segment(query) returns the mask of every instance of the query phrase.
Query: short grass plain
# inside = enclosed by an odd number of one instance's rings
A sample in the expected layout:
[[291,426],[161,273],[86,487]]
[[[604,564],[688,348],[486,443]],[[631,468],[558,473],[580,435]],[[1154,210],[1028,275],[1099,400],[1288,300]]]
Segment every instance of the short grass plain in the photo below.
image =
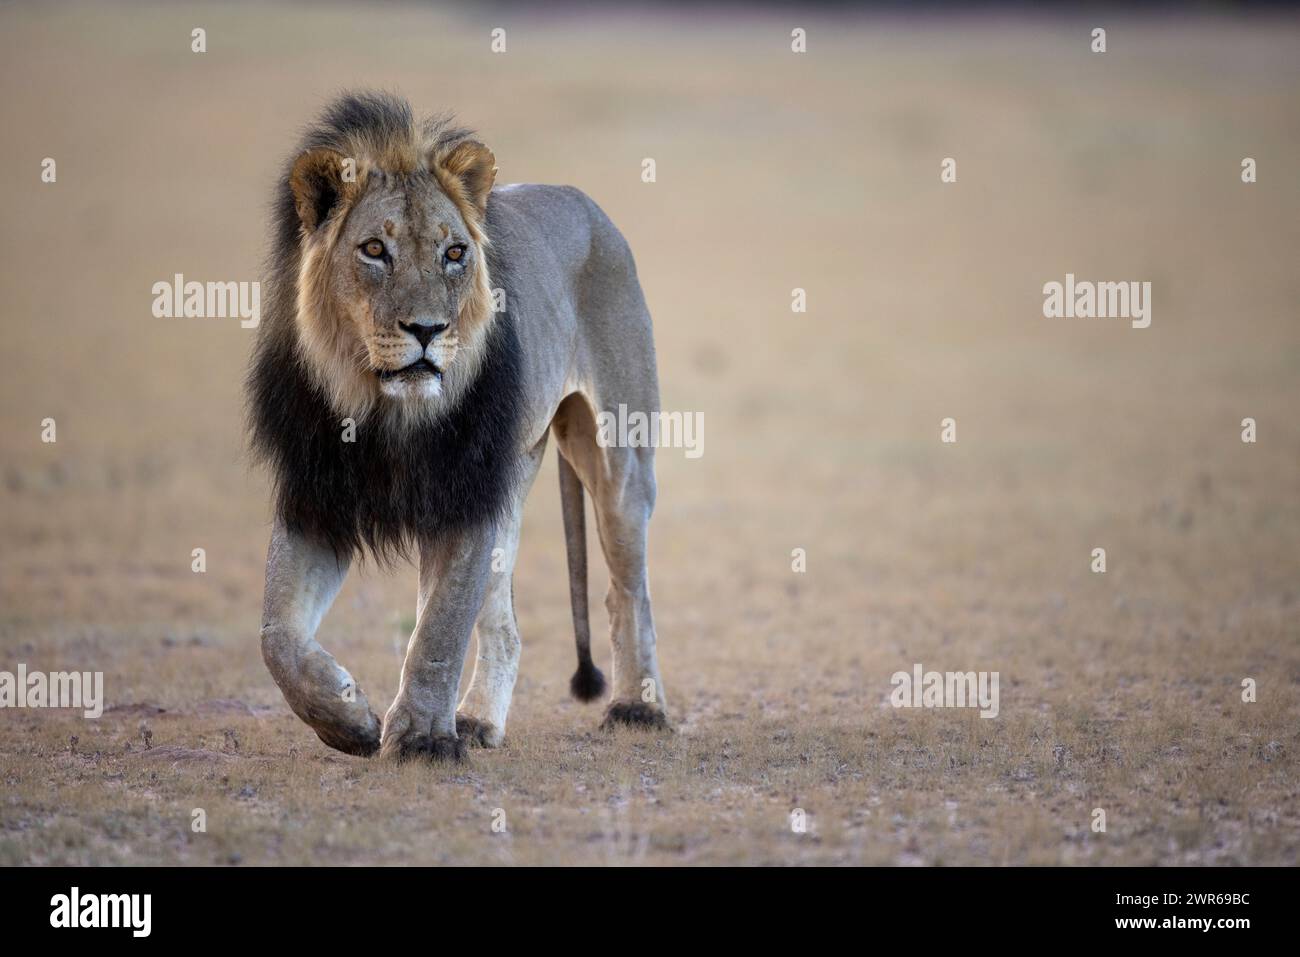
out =
[[[991,16],[888,18],[736,12],[541,17],[506,8],[493,18],[403,5],[95,5],[7,6],[0,15],[4,101],[0,279],[7,362],[0,384],[0,668],[103,670],[107,711],[95,722],[61,710],[0,713],[0,864],[1295,864],[1300,856],[1300,276],[1294,268],[1300,232],[1300,23],[1293,19],[1110,20],[1107,54],[1088,52],[1089,22]],[[501,181],[574,183],[600,202],[629,237],[654,318],[665,407],[704,413],[705,455],[661,452],[650,575],[673,735],[596,731],[600,711],[566,696],[573,655],[553,457],[533,490],[515,586],[525,652],[505,749],[473,752],[466,766],[392,765],[332,753],[289,712],[261,662],[257,640],[268,516],[266,479],[244,460],[240,384],[251,338],[236,320],[155,320],[149,312],[154,281],[257,278],[272,180],[300,125],[335,91],[357,85],[401,90],[421,109],[455,108],[497,152]],[[414,607],[414,573],[354,572],[321,634],[381,708],[392,698]],[[1041,286],[1065,277],[1153,281],[1153,325],[1042,318]],[[891,673],[925,668],[1000,672],[1000,714],[890,708]],[[608,665],[595,535],[591,602],[600,664]],[[505,24],[508,53],[491,54],[488,31]],[[808,29],[808,53],[789,52],[791,26]],[[189,52],[193,27],[207,29],[208,53]],[[1259,182],[1240,182],[1244,156],[1258,159]],[[940,184],[940,161],[957,159],[957,183]],[[57,158],[57,183],[39,182],[44,156]],[[957,443],[939,442],[939,421],[956,419]],[[1242,418],[1257,419],[1258,442],[1240,442]],[[1093,548],[1107,548],[1107,573],[1089,571]],[[39,441],[43,418],[57,420],[57,443]],[[790,312],[794,287],[807,290],[808,312]],[[207,573],[190,572],[194,547],[206,549]],[[643,158],[656,159],[657,182],[641,182]]]

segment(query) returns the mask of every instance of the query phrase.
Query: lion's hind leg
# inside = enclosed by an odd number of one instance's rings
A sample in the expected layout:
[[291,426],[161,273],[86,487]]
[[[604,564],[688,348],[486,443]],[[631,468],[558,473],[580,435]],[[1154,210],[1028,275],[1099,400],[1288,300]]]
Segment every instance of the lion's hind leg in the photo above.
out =
[[[654,449],[649,447],[603,446],[598,442],[593,402],[583,394],[573,394],[563,402],[554,422],[557,443],[592,498],[602,549],[611,578],[606,598],[613,652],[613,693],[602,726],[627,725],[667,728],[666,705],[657,659],[655,630],[648,583],[647,546],[648,522],[655,503],[656,489],[653,467]],[[658,408],[651,392],[640,408]]]

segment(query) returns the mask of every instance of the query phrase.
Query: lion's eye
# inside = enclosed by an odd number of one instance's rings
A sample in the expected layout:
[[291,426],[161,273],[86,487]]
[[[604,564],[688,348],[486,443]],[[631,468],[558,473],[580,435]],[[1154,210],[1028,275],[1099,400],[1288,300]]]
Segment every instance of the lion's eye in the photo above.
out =
[[376,239],[372,239],[362,244],[361,249],[366,256],[374,259],[378,259],[382,258],[385,252],[385,247],[383,243]]
[[460,262],[465,252],[465,245],[453,245],[447,249],[445,255],[448,260],[452,262]]

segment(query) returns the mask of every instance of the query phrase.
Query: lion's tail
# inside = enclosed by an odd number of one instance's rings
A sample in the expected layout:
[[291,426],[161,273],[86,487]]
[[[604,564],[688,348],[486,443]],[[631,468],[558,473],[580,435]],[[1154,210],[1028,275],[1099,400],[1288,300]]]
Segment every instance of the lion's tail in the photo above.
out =
[[563,455],[558,455],[561,501],[569,576],[571,606],[578,659],[578,666],[570,682],[571,694],[580,701],[589,702],[603,695],[605,688],[605,678],[592,660],[587,595],[587,570],[584,491],[576,472]]

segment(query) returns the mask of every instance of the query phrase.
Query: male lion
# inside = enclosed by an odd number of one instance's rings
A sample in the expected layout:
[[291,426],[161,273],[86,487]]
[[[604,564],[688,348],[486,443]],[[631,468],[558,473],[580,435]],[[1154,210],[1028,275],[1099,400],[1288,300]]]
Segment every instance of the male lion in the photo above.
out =
[[[329,745],[350,754],[461,759],[467,742],[492,748],[501,744],[521,652],[510,586],[523,505],[553,431],[559,448],[560,486],[579,665],[570,689],[582,701],[604,692],[604,678],[592,662],[587,611],[583,488],[591,495],[608,568],[614,692],[604,722],[667,726],[647,577],[646,530],[656,496],[652,448],[602,447],[597,441],[596,414],[619,407],[658,412],[658,391],[651,323],[626,241],[595,203],[575,188],[532,185],[493,187],[495,155],[468,132],[438,118],[416,123],[408,103],[385,94],[345,95],[326,110],[287,165],[278,188],[268,302],[248,376],[253,449],[274,477],[275,516],[268,558],[261,642],[265,662],[292,709]],[[381,725],[352,676],[315,639],[318,626],[340,588],[353,556],[364,549],[383,560],[414,553],[419,559],[418,613],[396,696]],[[477,633],[477,657],[470,686],[458,708],[456,696],[472,628]]]

